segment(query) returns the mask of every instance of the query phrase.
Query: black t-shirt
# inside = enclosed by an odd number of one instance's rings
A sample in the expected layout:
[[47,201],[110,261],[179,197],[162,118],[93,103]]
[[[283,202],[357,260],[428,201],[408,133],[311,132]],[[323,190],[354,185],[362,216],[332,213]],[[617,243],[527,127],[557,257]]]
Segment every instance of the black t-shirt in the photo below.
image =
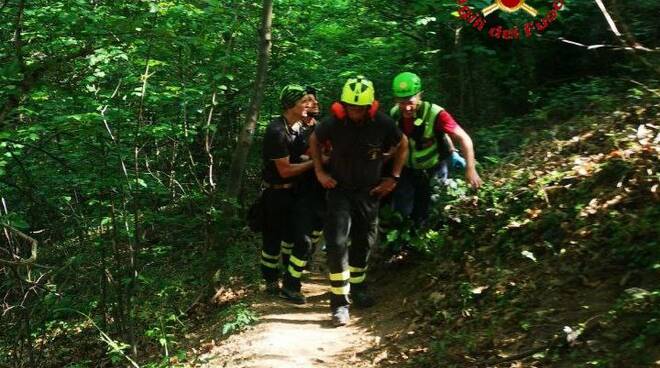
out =
[[377,112],[374,119],[369,119],[364,123],[358,124],[346,119],[340,120],[332,116],[325,118],[315,130],[315,134],[320,142],[329,141],[332,147],[328,173],[337,181],[340,188],[362,190],[367,190],[377,185],[380,181],[383,162],[383,154],[400,142],[402,135],[395,122],[390,117],[383,113]]
[[296,161],[292,158],[299,156],[301,154],[296,152],[294,142],[298,134],[288,127],[284,118],[280,116],[271,121],[266,129],[263,141],[263,153],[262,151],[263,164],[262,179],[269,184],[279,184],[290,183],[294,181],[296,177],[283,178],[280,176],[275,164],[274,160],[287,157],[290,157],[291,162]]

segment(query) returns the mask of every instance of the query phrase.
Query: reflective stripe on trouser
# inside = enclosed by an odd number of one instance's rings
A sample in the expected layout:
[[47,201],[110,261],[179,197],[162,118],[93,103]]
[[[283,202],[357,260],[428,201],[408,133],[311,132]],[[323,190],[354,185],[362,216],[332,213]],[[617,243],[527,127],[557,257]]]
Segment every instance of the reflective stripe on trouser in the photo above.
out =
[[286,270],[288,266],[290,257],[293,251],[294,244],[288,242],[282,241],[281,244],[281,264],[283,269]]
[[357,267],[349,266],[350,274],[350,278],[349,280],[352,285],[358,284],[362,284],[365,280],[366,279],[366,275],[367,267]]
[[293,277],[299,279],[302,275],[302,273],[307,263],[307,261],[306,260],[302,260],[298,258],[294,255],[290,256],[290,261],[288,267],[288,273]]
[[350,290],[349,282],[350,274],[348,271],[345,271],[341,273],[330,273],[329,277],[331,285],[331,294],[345,298],[349,294]]
[[291,255],[292,253],[293,248],[293,244],[282,241],[281,244],[281,250],[282,254]]
[[296,200],[294,206],[292,216],[297,220],[292,224],[293,236],[293,246],[292,250],[283,281],[283,287],[291,291],[301,291],[301,275],[311,256],[312,252],[315,231],[322,222],[320,211],[324,206],[324,198],[316,192],[308,191],[301,194]]
[[261,265],[268,268],[273,269],[277,269],[279,265],[280,254],[275,255],[271,255],[267,253],[263,250],[261,253]]
[[[328,256],[328,265],[331,275],[347,275],[343,280],[348,281],[352,277],[349,267],[349,263],[356,270],[363,270],[355,274],[356,282],[365,275],[369,253],[371,248],[377,240],[378,212],[378,199],[369,195],[367,191],[362,192],[334,189],[327,192],[327,215],[324,230],[324,235]],[[343,282],[333,286],[331,298],[331,308],[349,304],[347,295],[349,291],[348,282]]]
[[281,242],[289,238],[290,229],[289,220],[289,214],[293,205],[293,197],[290,190],[280,190],[266,189],[263,193],[265,219],[262,236],[261,271],[264,279],[268,282],[273,282],[278,280],[281,275],[281,270],[279,266],[281,252]]

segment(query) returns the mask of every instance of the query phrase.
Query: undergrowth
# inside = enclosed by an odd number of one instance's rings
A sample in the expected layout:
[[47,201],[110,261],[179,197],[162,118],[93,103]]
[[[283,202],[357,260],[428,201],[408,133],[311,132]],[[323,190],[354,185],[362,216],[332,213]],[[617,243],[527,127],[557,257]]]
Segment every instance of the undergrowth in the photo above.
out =
[[[408,240],[408,245],[434,260],[425,265],[417,282],[425,286],[415,306],[414,325],[424,325],[422,337],[403,340],[389,360],[392,366],[406,362],[415,367],[577,367],[648,367],[660,359],[658,276],[660,268],[658,185],[660,148],[659,101],[657,92],[632,89],[622,94],[599,81],[567,87],[529,116],[511,120],[477,133],[477,150],[484,146],[490,156],[480,168],[486,183],[478,193],[470,192],[456,173],[451,185],[439,189],[434,197],[435,211],[426,229],[413,234],[389,233],[389,240],[394,243]],[[529,125],[548,125],[542,133],[521,134]]]

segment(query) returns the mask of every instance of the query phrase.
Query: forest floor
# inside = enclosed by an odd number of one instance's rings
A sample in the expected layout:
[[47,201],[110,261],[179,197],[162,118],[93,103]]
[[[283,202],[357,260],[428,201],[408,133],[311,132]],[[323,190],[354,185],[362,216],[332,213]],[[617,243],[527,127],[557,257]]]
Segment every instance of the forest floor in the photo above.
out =
[[368,310],[353,309],[350,325],[331,329],[325,272],[310,272],[302,290],[309,296],[309,304],[300,307],[253,289],[240,300],[259,316],[255,324],[244,331],[225,338],[217,324],[202,324],[194,339],[206,342],[194,349],[193,367],[416,367],[460,368],[487,367],[509,368],[642,367],[660,366],[660,276],[658,182],[660,127],[657,123],[658,106],[655,101],[596,116],[576,117],[545,138],[545,143],[522,146],[520,154],[491,171],[487,179],[493,186],[480,197],[464,195],[458,200],[444,202],[445,224],[419,238],[432,246],[425,257],[410,258],[402,264],[388,264],[376,256],[368,280],[380,303]]
[[[321,265],[311,272],[305,272],[303,290],[308,299],[306,305],[296,305],[276,296],[267,295],[263,290],[255,291],[245,301],[259,317],[256,323],[242,332],[230,336],[224,340],[218,326],[211,326],[208,330],[197,333],[203,340],[214,342],[200,348],[202,352],[194,362],[194,366],[203,367],[254,368],[357,367],[362,368],[373,367],[387,357],[386,353],[374,356],[373,352],[389,340],[399,335],[408,327],[410,319],[402,316],[399,308],[405,300],[406,287],[381,271],[373,276],[382,287],[373,290],[379,302],[376,306],[366,309],[351,308],[351,322],[346,326],[336,328],[331,325],[329,301],[329,283]],[[316,260],[317,265],[323,264],[322,253]]]

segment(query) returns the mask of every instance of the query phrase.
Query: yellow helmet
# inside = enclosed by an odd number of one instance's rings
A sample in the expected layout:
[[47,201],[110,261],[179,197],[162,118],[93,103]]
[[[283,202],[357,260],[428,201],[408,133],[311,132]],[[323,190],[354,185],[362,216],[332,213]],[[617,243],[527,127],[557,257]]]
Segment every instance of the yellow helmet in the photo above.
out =
[[373,83],[363,76],[357,76],[357,77],[348,79],[343,88],[341,96],[341,101],[348,104],[360,106],[367,106],[372,104],[375,99],[375,92]]

